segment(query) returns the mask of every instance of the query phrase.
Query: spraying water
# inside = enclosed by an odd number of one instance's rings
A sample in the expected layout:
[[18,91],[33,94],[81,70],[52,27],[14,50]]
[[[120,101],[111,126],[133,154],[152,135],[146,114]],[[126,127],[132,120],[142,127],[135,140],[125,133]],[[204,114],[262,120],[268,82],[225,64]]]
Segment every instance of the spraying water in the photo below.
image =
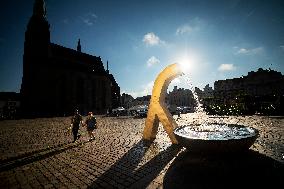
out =
[[[191,123],[187,120],[183,120],[179,126],[174,132],[179,142],[183,145],[188,147],[192,150],[196,150],[209,151],[214,149],[217,151],[230,151],[247,149],[253,144],[256,139],[258,135],[258,131],[256,129],[239,125],[233,124],[224,124],[224,118],[217,120],[215,118],[213,123],[209,116],[204,110],[203,105],[200,100],[200,96],[198,96],[196,89],[193,85],[191,78],[187,75],[183,75],[182,79],[184,79],[186,84],[192,92],[194,100],[196,101],[196,105],[194,114],[191,114],[192,121]],[[185,118],[188,119],[189,117]],[[233,141],[235,142],[228,142]]]
[[[192,124],[199,125],[204,123],[204,124],[208,123],[209,119],[209,117],[204,110],[203,105],[201,102],[200,98],[198,95],[192,82],[192,80],[189,75],[184,74],[181,78],[182,82],[192,91],[194,101],[196,102],[196,106],[194,108],[194,114],[191,114],[190,117],[191,118],[190,120],[185,120],[188,119],[188,116],[187,116],[179,121],[182,125],[187,124]],[[192,119],[191,123],[190,121]]]

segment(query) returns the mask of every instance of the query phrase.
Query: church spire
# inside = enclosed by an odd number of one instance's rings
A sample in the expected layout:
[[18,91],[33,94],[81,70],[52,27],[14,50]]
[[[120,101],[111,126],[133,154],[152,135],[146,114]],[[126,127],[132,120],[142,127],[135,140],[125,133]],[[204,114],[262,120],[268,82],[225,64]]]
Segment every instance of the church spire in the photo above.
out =
[[45,19],[46,15],[46,9],[44,0],[35,0],[33,10],[33,16],[40,17],[44,17]]
[[80,39],[78,41],[77,47],[77,51],[80,52],[81,52],[81,48]]
[[109,72],[108,61],[107,62],[107,70],[106,70],[108,74]]
[[27,26],[27,29],[25,33],[25,52],[26,56],[28,54],[32,56],[47,56],[50,43],[50,37],[49,24],[46,18],[46,11],[45,4],[44,0],[34,0],[33,11],[33,13],[31,17]]

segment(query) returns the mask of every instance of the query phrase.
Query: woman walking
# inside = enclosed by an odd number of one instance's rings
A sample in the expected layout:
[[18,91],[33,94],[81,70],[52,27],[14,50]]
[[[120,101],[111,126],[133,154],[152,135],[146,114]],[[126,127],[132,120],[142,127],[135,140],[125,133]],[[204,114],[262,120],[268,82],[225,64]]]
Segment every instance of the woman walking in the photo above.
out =
[[93,139],[94,139],[94,137],[93,132],[95,128],[96,130],[97,125],[96,127],[96,119],[92,112],[89,112],[88,115],[87,120],[86,118],[85,125],[87,126],[87,130],[89,137],[89,141]]

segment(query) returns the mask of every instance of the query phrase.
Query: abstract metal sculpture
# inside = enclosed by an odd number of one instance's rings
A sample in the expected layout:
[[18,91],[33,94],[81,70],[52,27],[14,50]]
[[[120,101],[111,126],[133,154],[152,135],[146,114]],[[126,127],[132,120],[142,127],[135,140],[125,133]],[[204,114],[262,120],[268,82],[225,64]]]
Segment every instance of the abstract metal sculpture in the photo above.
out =
[[182,73],[180,66],[176,63],[171,65],[170,65],[163,70],[158,76],[156,79],[154,84],[151,98],[148,112],[144,130],[143,133],[143,138],[146,140],[153,140],[156,138],[157,130],[158,132],[159,121],[161,122],[170,139],[173,144],[177,144],[178,142],[173,132],[177,125],[171,114],[167,108],[167,106],[165,102],[165,98],[168,86],[173,79],[183,74]]

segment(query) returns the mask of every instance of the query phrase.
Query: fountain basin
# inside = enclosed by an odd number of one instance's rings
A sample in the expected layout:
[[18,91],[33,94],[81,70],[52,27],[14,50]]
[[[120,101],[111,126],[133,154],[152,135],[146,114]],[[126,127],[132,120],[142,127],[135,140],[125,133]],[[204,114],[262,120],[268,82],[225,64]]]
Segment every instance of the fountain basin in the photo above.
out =
[[251,127],[247,127],[242,125],[232,124],[217,124],[188,125],[182,126],[175,129],[174,132],[176,138],[180,145],[186,147],[189,151],[193,152],[210,153],[217,153],[238,152],[248,150],[258,137],[258,130]]

